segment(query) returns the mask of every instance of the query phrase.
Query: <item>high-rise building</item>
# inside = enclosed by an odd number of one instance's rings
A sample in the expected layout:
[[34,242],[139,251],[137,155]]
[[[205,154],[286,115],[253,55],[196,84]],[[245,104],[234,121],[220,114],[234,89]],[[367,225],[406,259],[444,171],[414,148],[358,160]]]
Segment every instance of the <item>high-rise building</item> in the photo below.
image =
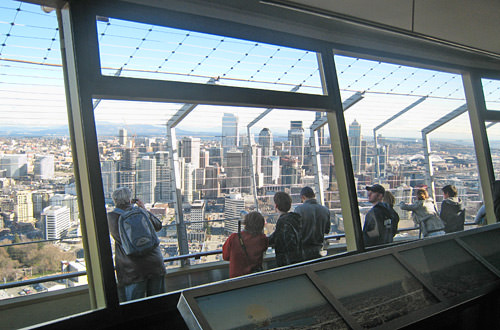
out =
[[40,190],[38,191],[34,191],[32,192],[33,212],[35,219],[39,220],[43,209],[49,206],[49,200],[53,192],[49,191]]
[[234,188],[240,191],[244,185],[243,184],[243,168],[245,164],[244,159],[244,155],[245,155],[242,151],[238,150],[232,150],[227,153],[227,163],[225,167],[225,171],[227,176],[226,184],[227,188]]
[[26,222],[33,223],[35,222],[33,208],[32,195],[32,191],[23,190],[21,191],[16,191],[14,199],[15,211],[16,217],[18,222]]
[[121,146],[125,146],[127,143],[127,130],[125,128],[121,128],[120,130],[119,128],[119,143]]
[[46,207],[41,214],[42,218],[42,222],[45,228],[45,235],[46,239],[59,239],[65,237],[70,227],[70,210],[64,206],[55,205]]
[[[326,141],[324,131],[325,133],[325,129],[324,126],[321,126],[317,131],[318,136],[318,140],[319,146],[323,146],[327,144]],[[315,115],[315,121],[318,120],[320,120],[322,118],[323,114],[322,112],[316,112]]]
[[201,230],[205,227],[203,222],[205,217],[205,201],[203,200],[196,200],[192,203],[191,207],[191,211],[190,213],[191,217],[191,221],[190,228],[196,230]]
[[360,168],[360,172],[364,172],[366,171],[367,163],[367,141],[363,140],[361,140],[360,153],[360,162],[359,166]]
[[155,203],[155,195],[154,195],[156,184],[156,159],[145,156],[137,159],[136,178],[136,185],[135,196],[139,199],[146,203]]
[[238,117],[231,113],[224,113],[222,120],[222,139],[223,157],[225,157],[228,151],[236,148],[239,144],[239,136]]
[[262,157],[265,158],[271,156],[273,153],[273,149],[274,145],[272,132],[268,128],[264,128],[260,131],[259,135],[258,142],[262,149]]
[[49,205],[52,206],[64,206],[68,208],[70,212],[70,218],[73,222],[74,221],[78,220],[79,216],[79,212],[77,196],[66,194],[56,194],[49,198]]
[[245,211],[245,202],[241,195],[242,194],[231,194],[225,198],[224,219],[225,217],[224,226],[225,230],[229,233],[234,233],[238,231],[238,221],[241,220],[241,211]]
[[301,167],[303,162],[304,152],[304,130],[302,126],[302,121],[290,121],[290,129],[288,132],[288,141],[290,141],[290,156],[295,156],[298,160]]
[[195,184],[196,179],[195,177],[196,173],[195,171],[196,169],[193,164],[189,163],[183,162],[183,166],[182,187],[181,192],[182,190],[184,199],[183,197],[184,202],[191,203],[192,203],[193,199],[194,186]]
[[19,178],[27,175],[28,163],[27,158],[27,154],[4,154],[0,156],[0,170],[6,170],[6,177],[11,178]]
[[101,161],[101,172],[104,194],[104,196],[107,203],[111,203],[112,199],[112,193],[117,189],[118,185],[118,162],[112,159],[107,160]]
[[356,174],[360,173],[361,165],[361,126],[355,119],[349,126],[348,136],[351,156],[352,165],[354,173]]
[[200,168],[204,168],[208,166],[209,166],[209,151],[204,149],[200,151]]
[[195,168],[200,168],[200,138],[184,137],[181,141],[182,145],[181,154],[180,156],[185,158],[185,162],[193,164]]
[[54,177],[54,155],[38,155],[35,157],[34,168],[34,174],[36,179],[50,179]]
[[209,166],[205,168],[205,185],[203,190],[205,198],[209,199],[213,199],[217,198],[220,194],[219,171],[220,173],[219,167],[213,166]]
[[155,153],[156,165],[156,175],[155,198],[155,202],[167,202],[173,199],[172,192],[171,182],[171,178],[172,172],[170,168],[169,157],[169,153],[165,151],[159,151]]

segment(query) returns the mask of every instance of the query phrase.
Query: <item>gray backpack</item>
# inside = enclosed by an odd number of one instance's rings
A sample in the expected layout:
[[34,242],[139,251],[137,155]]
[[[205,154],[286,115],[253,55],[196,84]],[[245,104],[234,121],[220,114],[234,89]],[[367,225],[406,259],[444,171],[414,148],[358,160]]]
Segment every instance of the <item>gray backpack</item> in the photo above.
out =
[[149,218],[149,214],[141,208],[137,207],[133,207],[125,211],[119,208],[116,208],[112,211],[119,214],[118,224],[119,234],[123,249],[126,255],[131,256],[141,256],[151,251],[159,245],[159,240],[153,225]]

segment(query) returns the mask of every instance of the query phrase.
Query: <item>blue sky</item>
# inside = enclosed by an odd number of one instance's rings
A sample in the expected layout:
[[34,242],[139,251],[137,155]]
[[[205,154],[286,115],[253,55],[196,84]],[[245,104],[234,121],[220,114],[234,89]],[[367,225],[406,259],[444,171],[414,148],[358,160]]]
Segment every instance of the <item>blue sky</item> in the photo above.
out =
[[[108,22],[97,21],[102,73],[112,75],[122,67],[122,76],[206,83],[209,78],[218,78],[217,84],[288,91],[300,84],[299,92],[317,94],[322,92],[316,56],[313,52],[230,38],[119,20],[110,18]],[[39,6],[13,1],[3,1],[0,5],[0,96],[0,113],[4,125],[66,125],[67,121],[57,26],[56,12],[44,13]],[[374,127],[423,96],[428,97],[424,102],[382,129],[380,133],[386,136],[419,138],[422,128],[465,103],[462,81],[460,75],[342,56],[335,56],[342,98],[345,99],[357,91],[364,92],[364,99],[345,112],[347,126],[355,119],[361,123],[363,135],[372,137]],[[135,102],[102,101],[96,110],[96,119],[128,125],[135,122],[143,124],[163,125],[181,105]],[[266,109],[200,106],[178,127],[189,129],[218,130],[224,112],[234,112],[240,119],[240,131],[246,130],[246,125]],[[307,129],[314,119],[314,113],[299,111],[275,110],[255,126],[254,133],[267,126],[276,134],[285,134],[291,120],[302,119]],[[441,137],[471,138],[467,113],[436,131],[432,136]],[[500,110],[500,81],[483,80],[488,109]],[[493,126],[488,134],[500,138],[500,129]]]

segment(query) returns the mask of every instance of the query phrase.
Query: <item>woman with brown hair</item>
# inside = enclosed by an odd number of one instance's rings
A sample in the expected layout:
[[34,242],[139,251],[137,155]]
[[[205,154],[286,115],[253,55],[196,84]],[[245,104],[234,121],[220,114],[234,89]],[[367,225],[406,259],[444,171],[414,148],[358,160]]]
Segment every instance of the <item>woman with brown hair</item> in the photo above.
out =
[[223,259],[230,262],[229,267],[229,274],[231,278],[256,272],[262,270],[263,255],[268,247],[268,239],[263,231],[265,221],[263,215],[255,211],[246,214],[243,223],[245,229],[241,232],[231,234],[223,245]]
[[413,212],[414,222],[420,226],[423,236],[426,237],[444,235],[444,224],[438,215],[437,209],[432,198],[429,197],[428,193],[425,189],[421,188],[417,190],[417,201],[412,204],[406,204],[403,200],[399,205],[402,210],[408,210]]

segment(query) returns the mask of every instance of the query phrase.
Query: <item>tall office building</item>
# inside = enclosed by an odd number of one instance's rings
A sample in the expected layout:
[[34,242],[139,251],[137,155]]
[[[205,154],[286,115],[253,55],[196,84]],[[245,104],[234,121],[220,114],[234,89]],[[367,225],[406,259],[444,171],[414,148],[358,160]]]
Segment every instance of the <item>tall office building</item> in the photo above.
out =
[[245,165],[245,158],[244,160],[245,155],[242,151],[236,150],[232,150],[227,153],[227,163],[225,167],[225,171],[227,176],[226,184],[227,188],[234,188],[240,191],[243,187],[243,168]]
[[[323,146],[327,144],[325,138],[325,128],[326,127],[322,126],[317,130],[318,138],[318,140],[319,146]],[[315,121],[318,120],[319,120],[323,117],[323,113],[321,112],[316,112],[315,115]]]
[[236,148],[239,144],[239,136],[238,117],[231,113],[224,113],[222,119],[222,139],[223,157],[225,157],[228,151]]
[[259,135],[258,142],[262,149],[262,157],[266,158],[267,157],[271,156],[273,153],[273,149],[274,145],[272,132],[268,128],[264,128],[260,131]]
[[42,190],[32,191],[33,213],[35,219],[39,220],[43,209],[49,206],[49,200],[53,192],[49,191]]
[[125,128],[121,128],[120,130],[119,128],[119,143],[121,146],[125,146],[127,143],[127,130]]
[[220,194],[220,184],[219,180],[220,168],[216,166],[209,166],[205,168],[205,185],[203,191],[205,199],[213,199],[217,198]]
[[135,196],[136,165],[137,155],[137,151],[132,148],[126,148],[122,150],[121,159],[119,163],[119,167],[118,184],[119,187],[128,187],[132,192]]
[[70,210],[64,206],[55,205],[46,207],[41,214],[42,218],[42,222],[45,228],[45,235],[46,239],[58,239],[62,238],[66,236],[70,227]]
[[361,126],[355,119],[349,126],[348,136],[352,163],[353,170],[355,174],[360,174],[361,165],[360,167],[361,160]]
[[185,162],[193,164],[195,168],[200,168],[200,138],[184,137],[181,141],[182,145],[181,154],[180,156],[185,158]]
[[54,155],[37,155],[35,158],[34,167],[34,171],[35,179],[50,179],[54,177],[54,168],[55,170],[54,161]]
[[205,201],[203,200],[196,200],[192,203],[191,208],[191,213],[190,211],[191,221],[190,228],[194,230],[201,230],[204,228],[205,208]]
[[56,194],[52,196],[51,196],[49,200],[49,205],[52,206],[64,206],[68,208],[70,212],[70,219],[73,221],[77,221],[79,217],[79,212],[77,196],[73,195],[65,194]]
[[245,202],[241,195],[242,194],[231,194],[225,198],[224,218],[226,219],[224,222],[224,229],[229,233],[233,233],[237,232],[238,228],[238,220],[241,220],[240,212],[245,210]]
[[171,182],[172,172],[170,168],[169,157],[169,153],[165,151],[159,151],[155,153],[156,165],[156,175],[155,198],[155,202],[167,202],[173,199],[172,192]]
[[298,160],[301,167],[303,162],[304,152],[304,130],[302,126],[302,121],[290,121],[290,129],[288,132],[288,140],[290,143],[290,156],[295,156]]
[[192,203],[193,199],[194,186],[196,179],[195,177],[196,173],[196,169],[193,164],[189,163],[183,162],[181,168],[183,173],[182,180],[182,185],[181,190],[183,194],[183,201],[188,203]]
[[141,200],[145,203],[155,203],[155,195],[154,195],[156,184],[156,159],[145,156],[137,159],[136,178],[136,187],[135,196]]
[[298,185],[300,181],[301,173],[299,164],[297,158],[282,158],[282,168],[281,183],[288,186],[293,185]]
[[367,141],[363,140],[361,140],[360,153],[360,163],[359,168],[360,166],[360,172],[364,173],[366,171],[367,163]]
[[101,172],[104,194],[104,196],[107,203],[111,203],[112,199],[112,193],[117,189],[118,185],[118,162],[112,159],[107,160],[101,161]]
[[5,176],[9,178],[19,178],[27,175],[28,163],[27,158],[27,154],[4,154],[0,156],[0,171],[5,169]]
[[209,151],[204,149],[200,151],[200,168],[204,168],[208,166],[209,166]]
[[22,191],[16,191],[14,198],[15,211],[16,217],[18,222],[26,222],[33,223],[36,221],[32,214],[34,214],[33,210],[32,193],[31,191],[24,190]]

